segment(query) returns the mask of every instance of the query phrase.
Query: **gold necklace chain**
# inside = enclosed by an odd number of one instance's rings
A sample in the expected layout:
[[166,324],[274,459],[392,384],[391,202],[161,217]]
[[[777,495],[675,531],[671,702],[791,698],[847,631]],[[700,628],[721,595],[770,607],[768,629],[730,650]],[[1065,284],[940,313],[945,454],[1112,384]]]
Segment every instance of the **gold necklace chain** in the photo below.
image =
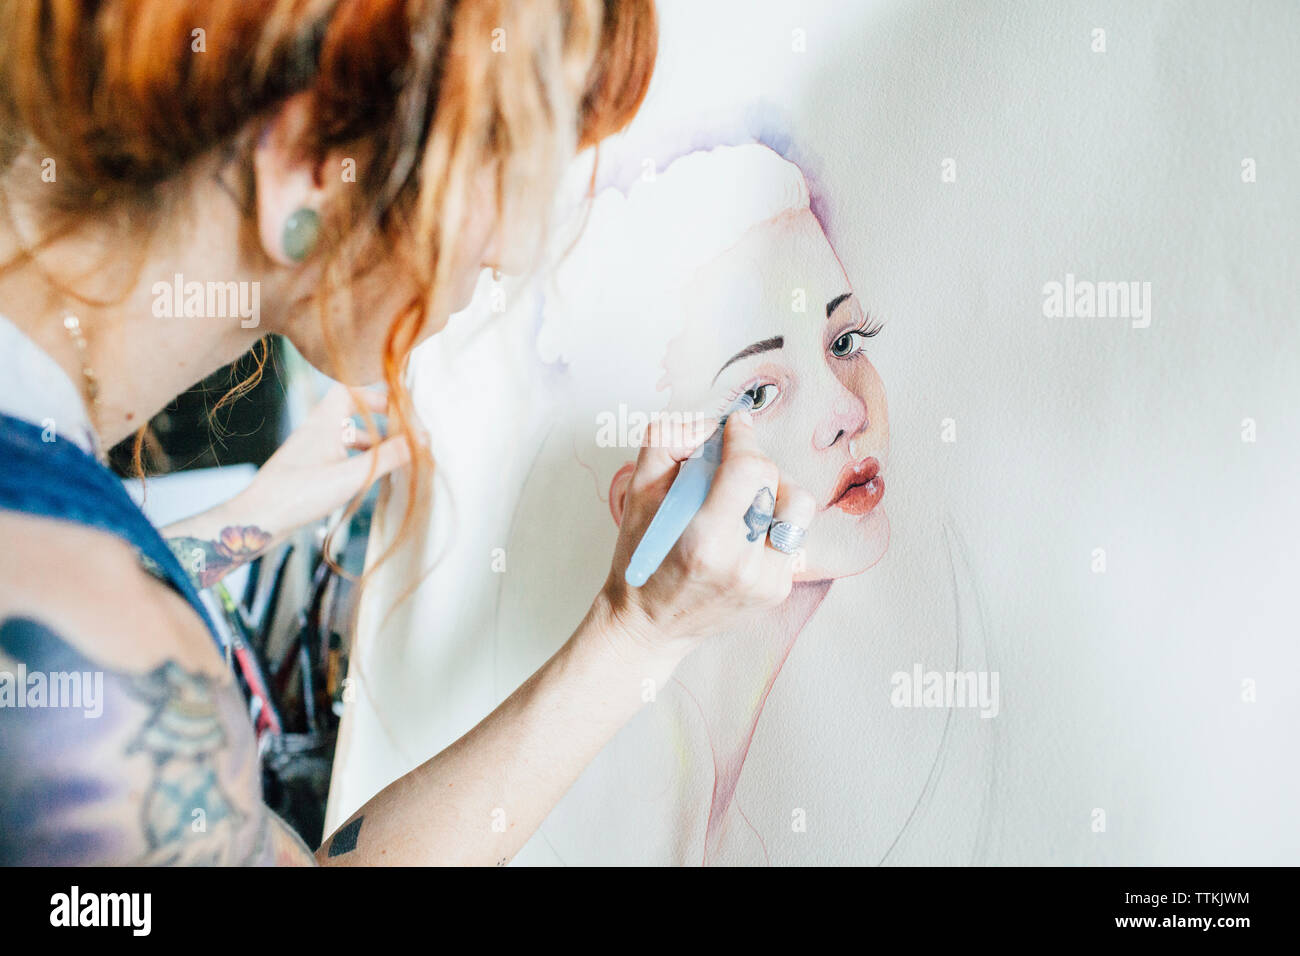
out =
[[73,341],[77,349],[83,382],[85,399],[87,404],[88,423],[91,430],[91,438],[95,445],[97,456],[101,454],[100,445],[95,428],[99,417],[100,407],[99,395],[100,391],[98,379],[89,363],[87,342],[78,317],[74,315],[66,315],[63,320],[63,326]]

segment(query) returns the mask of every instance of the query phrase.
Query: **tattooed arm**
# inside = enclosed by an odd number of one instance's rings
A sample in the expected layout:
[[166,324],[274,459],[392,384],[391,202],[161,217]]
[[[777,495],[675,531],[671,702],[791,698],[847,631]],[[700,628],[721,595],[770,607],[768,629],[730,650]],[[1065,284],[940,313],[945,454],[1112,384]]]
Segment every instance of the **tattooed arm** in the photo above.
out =
[[491,714],[459,740],[376,795],[330,837],[316,854],[320,865],[506,865],[578,775],[621,726],[645,704],[647,686],[662,687],[675,667],[677,655],[631,641],[607,603],[599,600],[568,642],[544,665]]
[[[347,504],[373,482],[409,461],[409,447],[403,437],[379,440],[353,415],[359,409],[349,391],[340,385],[330,390],[304,421],[262,467],[248,488],[231,500],[195,517],[168,526],[161,532],[198,588],[210,586],[227,574],[269,550],[300,527],[319,520]],[[378,415],[385,409],[385,396],[365,391],[357,393],[369,414]]]
[[[81,527],[0,513],[0,539],[31,542],[22,550],[0,548],[0,765],[0,864],[312,864],[312,855],[262,803],[255,742],[241,696],[190,606],[140,569],[128,547],[113,538]],[[330,864],[505,862],[598,749],[643,702],[643,680],[666,681],[674,657],[620,644],[619,629],[607,609],[591,616],[567,646],[490,717],[459,742],[376,797],[319,849],[318,860]]]
[[0,514],[3,540],[38,540],[21,561],[0,554],[0,865],[312,864],[311,853],[288,827],[263,805],[256,745],[242,698],[194,613],[170,591],[140,571],[125,544],[74,526]]
[[[130,548],[115,538],[83,527],[0,512],[0,541],[23,541],[24,548],[0,548],[0,667],[70,686],[72,673],[91,690],[91,713],[70,706],[0,708],[0,858],[7,862],[116,863],[228,863],[309,861],[261,802],[252,729],[237,691],[195,613],[180,597],[141,570]],[[790,594],[794,560],[759,539],[743,517],[761,489],[777,488],[775,510],[796,491],[757,450],[747,414],[731,416],[714,485],[694,522],[644,588],[628,587],[626,565],[682,462],[700,441],[674,446],[650,436],[620,504],[620,532],[609,577],[577,631],[536,673],[464,737],[376,795],[319,849],[316,860],[328,864],[503,864],[516,852],[598,751],[668,678],[679,661],[709,635],[733,628],[756,610],[781,604]],[[816,511],[812,496],[800,491],[801,505],[786,504],[784,519],[806,528]]]
[[230,682],[185,668],[170,658],[147,672],[123,671],[86,656],[45,622],[29,617],[8,617],[0,622],[0,698],[4,731],[0,745],[0,865],[259,865],[309,863],[310,851],[261,802],[256,750],[238,691]]
[[223,524],[237,519],[231,512],[239,512],[239,498],[229,503],[211,511],[167,527],[163,532],[166,542],[197,588],[206,588],[215,584],[228,574],[265,553],[276,541],[272,533],[257,525]]

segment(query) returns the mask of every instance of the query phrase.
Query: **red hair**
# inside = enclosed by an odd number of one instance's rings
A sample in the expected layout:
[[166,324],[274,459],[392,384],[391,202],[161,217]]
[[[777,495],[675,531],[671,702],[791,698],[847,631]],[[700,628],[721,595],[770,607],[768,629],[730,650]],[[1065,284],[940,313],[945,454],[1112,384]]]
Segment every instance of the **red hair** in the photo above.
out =
[[471,174],[495,164],[498,211],[511,224],[540,216],[568,158],[628,124],[646,94],[658,45],[653,0],[0,0],[0,167],[8,168],[24,151],[57,159],[58,185],[44,200],[45,241],[72,231],[87,212],[127,208],[132,222],[147,224],[165,213],[165,187],[200,157],[223,151],[244,170],[241,203],[250,224],[255,206],[251,162],[256,131],[278,105],[294,94],[310,94],[310,121],[298,150],[320,160],[331,149],[364,142],[365,167],[357,169],[357,185],[328,215],[321,244],[310,259],[322,268],[321,318],[332,353],[341,356],[325,303],[347,295],[350,280],[401,250],[418,292],[388,328],[382,357],[393,417],[412,445],[411,501],[432,461],[412,435],[413,411],[403,378],[410,351],[428,330],[430,315],[440,315]]

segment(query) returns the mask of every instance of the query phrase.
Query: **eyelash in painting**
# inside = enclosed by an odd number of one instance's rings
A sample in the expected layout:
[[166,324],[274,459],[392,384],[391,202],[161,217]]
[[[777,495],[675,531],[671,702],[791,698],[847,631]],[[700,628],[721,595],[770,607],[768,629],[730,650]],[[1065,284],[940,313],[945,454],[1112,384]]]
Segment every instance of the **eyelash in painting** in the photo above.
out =
[[[744,392],[776,387],[775,383],[763,381],[761,378],[752,380],[744,386],[734,389],[730,393],[721,403],[714,417],[720,417],[727,408]],[[770,404],[769,400],[760,407]],[[756,407],[755,411],[760,410]]]
[[872,338],[879,334],[884,328],[884,323],[876,320],[866,314],[862,323],[858,328],[851,330],[867,338]]

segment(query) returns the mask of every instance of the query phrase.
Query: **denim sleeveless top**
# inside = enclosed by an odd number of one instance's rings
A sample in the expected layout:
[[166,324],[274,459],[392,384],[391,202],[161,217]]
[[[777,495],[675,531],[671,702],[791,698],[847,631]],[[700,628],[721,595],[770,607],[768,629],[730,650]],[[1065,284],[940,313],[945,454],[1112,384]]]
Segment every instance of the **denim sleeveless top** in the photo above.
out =
[[53,436],[29,421],[0,413],[0,509],[79,524],[111,533],[133,546],[146,569],[169,585],[191,605],[215,641],[219,653],[224,654],[224,644],[193,583],[159,533],[113,473],[75,443],[63,437]]

